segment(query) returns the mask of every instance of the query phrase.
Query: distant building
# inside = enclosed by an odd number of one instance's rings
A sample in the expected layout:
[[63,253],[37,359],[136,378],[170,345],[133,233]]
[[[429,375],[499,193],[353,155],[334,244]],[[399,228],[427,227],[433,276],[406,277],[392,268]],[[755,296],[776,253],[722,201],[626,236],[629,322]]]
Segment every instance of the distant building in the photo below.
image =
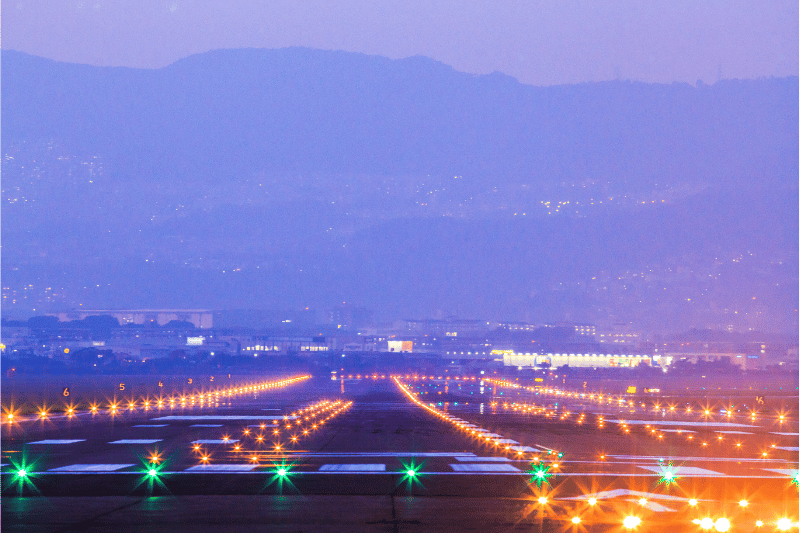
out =
[[489,323],[485,321],[450,318],[440,320],[436,319],[404,320],[404,333],[411,335],[427,335],[443,337],[474,337],[483,335],[487,333],[489,328]]
[[595,338],[598,342],[606,344],[619,344],[632,345],[641,343],[642,335],[640,331],[633,331],[628,324],[622,323],[618,323],[613,325],[609,328],[596,331]]
[[90,316],[97,316],[108,315],[117,319],[121,325],[132,324],[142,324],[151,323],[162,326],[172,321],[183,321],[192,323],[197,328],[209,329],[213,327],[213,312],[209,310],[185,309],[118,309],[114,310],[90,309],[82,309],[48,315],[58,317],[59,321],[64,322],[74,320],[81,320]]

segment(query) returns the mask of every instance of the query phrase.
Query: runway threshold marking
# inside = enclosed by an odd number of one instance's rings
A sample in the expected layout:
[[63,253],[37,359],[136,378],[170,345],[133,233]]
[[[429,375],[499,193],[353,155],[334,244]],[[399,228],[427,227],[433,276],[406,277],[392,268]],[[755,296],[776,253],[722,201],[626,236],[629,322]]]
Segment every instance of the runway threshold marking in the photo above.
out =
[[763,468],[763,470],[774,472],[790,476],[795,476],[798,472],[798,470],[790,469],[783,469],[767,468]]
[[164,439],[124,439],[120,440],[109,442],[109,444],[153,444],[162,441]]
[[285,420],[294,420],[298,417],[288,416],[256,415],[169,415],[150,419],[154,421],[162,421],[166,420],[171,421],[180,420],[191,421],[214,420]]
[[196,440],[191,442],[191,444],[232,444],[240,441],[237,439],[230,439],[226,440],[222,439],[202,439]]
[[223,427],[223,425],[221,424],[194,424],[189,427],[211,427],[209,428]]
[[[688,475],[693,476],[697,475],[710,476],[723,476],[726,474],[697,467],[687,466],[675,466],[669,467],[669,471],[676,475],[684,477]],[[665,467],[657,466],[651,466],[635,465],[639,468],[659,473],[663,473],[665,471]]]
[[509,464],[466,464],[462,463],[460,464],[450,464],[449,466],[456,472],[483,472],[494,473],[498,472],[521,473],[521,470]]
[[298,452],[288,452],[284,455],[288,457],[402,457],[471,457],[475,457],[475,453],[463,452],[405,452],[348,452],[334,453]]
[[131,427],[138,428],[155,428],[166,427],[169,425],[167,424],[142,424],[138,425],[135,425]]
[[667,426],[686,426],[702,428],[723,427],[735,427],[760,428],[760,426],[728,422],[714,422],[692,421],[688,422],[667,420],[656,421],[648,420],[606,420],[606,422],[612,423],[632,425],[644,425]]
[[45,440],[30,442],[27,444],[50,445],[58,445],[71,444],[79,442],[85,442],[86,439],[47,439]]
[[184,470],[184,472],[195,472],[193,473],[202,472],[249,472],[256,468],[259,465],[251,464],[209,464],[207,465],[195,465]]
[[108,472],[115,471],[135,466],[135,464],[75,464],[49,469],[48,472]]
[[[468,462],[511,462],[511,459],[506,457],[464,457],[456,456],[455,459],[459,461]],[[529,462],[528,460],[524,462]]]
[[386,464],[324,464],[318,469],[319,471],[334,472],[382,472],[386,471]]
[[[633,460],[652,461],[673,461],[720,462],[733,462],[764,463],[765,459],[755,458],[743,458],[721,457],[701,457],[671,456],[667,455],[655,456],[619,455],[618,455],[606,454],[607,458],[619,459],[629,461]],[[788,461],[781,459],[770,459],[770,462],[779,462],[784,463]]]

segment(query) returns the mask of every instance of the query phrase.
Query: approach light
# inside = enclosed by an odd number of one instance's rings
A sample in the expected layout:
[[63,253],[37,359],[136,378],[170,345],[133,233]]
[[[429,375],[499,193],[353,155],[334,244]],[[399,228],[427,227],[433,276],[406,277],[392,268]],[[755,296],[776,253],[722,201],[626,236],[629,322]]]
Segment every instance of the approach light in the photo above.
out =
[[406,473],[409,477],[414,477],[416,474],[416,472],[412,469],[408,469]]
[[743,508],[748,506],[748,501],[743,499],[738,502],[739,506],[743,507]]
[[696,499],[690,499],[689,501],[688,499],[688,504],[691,506],[696,506],[698,502]]
[[713,519],[709,517],[704,517],[706,518],[701,519],[700,524],[699,524],[701,529],[706,530],[710,530],[714,525],[714,521]]
[[588,504],[591,506],[593,506],[597,504],[597,499],[593,497],[592,497],[588,499]]
[[581,518],[576,516],[571,519],[571,522],[574,524],[578,524],[581,522]]
[[19,478],[23,478],[27,477],[27,471],[23,468],[22,468],[17,471],[17,475]]
[[148,471],[148,475],[151,477],[156,477],[158,473],[156,469],[152,469],[152,468]]
[[762,527],[764,525],[763,521],[759,520],[757,520],[756,523],[756,527]]
[[538,503],[542,504],[542,505],[546,504],[548,500],[546,497],[543,496],[538,498]]
[[788,531],[793,526],[792,522],[789,518],[785,517],[783,517],[776,522],[776,526],[779,531]]
[[281,467],[277,469],[277,474],[282,477],[286,476],[287,472],[286,468],[282,467]]

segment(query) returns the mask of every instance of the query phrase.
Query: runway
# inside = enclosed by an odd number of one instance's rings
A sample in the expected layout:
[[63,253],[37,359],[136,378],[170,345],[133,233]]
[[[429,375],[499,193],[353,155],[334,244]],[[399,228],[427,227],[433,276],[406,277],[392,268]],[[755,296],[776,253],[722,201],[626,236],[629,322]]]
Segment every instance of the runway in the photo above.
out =
[[[231,530],[245,522],[257,528],[265,519],[278,530],[450,531],[458,529],[569,531],[624,531],[626,517],[640,519],[637,531],[701,531],[702,519],[730,520],[732,531],[750,531],[760,519],[764,531],[777,531],[781,518],[797,524],[797,419],[760,416],[756,419],[677,413],[665,416],[578,399],[550,398],[524,391],[502,391],[477,381],[455,385],[403,376],[398,379],[308,380],[284,387],[204,400],[165,402],[145,408],[141,405],[27,419],[3,426],[3,526],[22,531],[101,530],[111,521],[117,531],[134,530],[143,523],[130,514],[137,508],[151,530],[192,531],[214,524],[214,530]],[[222,507],[237,515],[228,523],[210,510]],[[167,516],[171,510],[184,518],[179,524]]]

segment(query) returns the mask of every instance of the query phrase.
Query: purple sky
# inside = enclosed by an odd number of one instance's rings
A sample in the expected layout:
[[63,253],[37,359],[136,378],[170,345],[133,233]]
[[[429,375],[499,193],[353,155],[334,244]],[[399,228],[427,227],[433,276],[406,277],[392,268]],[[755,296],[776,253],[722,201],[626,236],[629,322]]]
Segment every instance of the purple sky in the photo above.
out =
[[431,1],[317,0],[144,0],[128,1],[90,0],[8,0],[2,3],[2,47],[64,61],[116,66],[159,67],[191,54],[219,48],[301,46],[352,51],[398,58],[420,54],[431,57],[466,72],[483,73],[499,70],[529,84],[544,85],[623,78],[648,82],[714,82],[718,79],[798,75],[798,2],[794,0],[632,0],[556,0],[552,1],[472,0]]

